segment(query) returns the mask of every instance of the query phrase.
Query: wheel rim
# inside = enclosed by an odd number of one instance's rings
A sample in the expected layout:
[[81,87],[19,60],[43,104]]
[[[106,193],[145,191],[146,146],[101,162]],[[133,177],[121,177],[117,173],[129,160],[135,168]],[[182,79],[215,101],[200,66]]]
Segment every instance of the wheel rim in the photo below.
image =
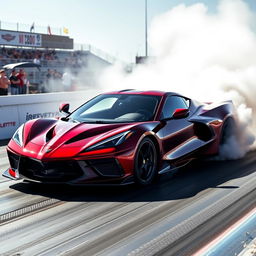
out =
[[138,154],[137,169],[138,177],[141,181],[146,182],[151,179],[152,175],[154,172],[155,167],[156,163],[156,158],[155,151],[153,145],[150,144],[152,143],[146,142],[141,147]]

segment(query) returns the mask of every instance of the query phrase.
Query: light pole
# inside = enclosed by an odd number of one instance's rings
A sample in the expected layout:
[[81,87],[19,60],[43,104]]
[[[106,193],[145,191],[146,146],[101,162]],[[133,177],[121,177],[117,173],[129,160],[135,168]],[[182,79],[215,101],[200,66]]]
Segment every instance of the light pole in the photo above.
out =
[[147,27],[147,0],[145,0],[145,57],[148,57],[148,49],[147,34],[148,34]]

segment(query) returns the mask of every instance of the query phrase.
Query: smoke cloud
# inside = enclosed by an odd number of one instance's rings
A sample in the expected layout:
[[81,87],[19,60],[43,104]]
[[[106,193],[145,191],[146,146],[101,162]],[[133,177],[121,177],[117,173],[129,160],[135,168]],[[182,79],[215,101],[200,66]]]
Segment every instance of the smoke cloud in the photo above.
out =
[[131,88],[144,90],[148,89],[178,92],[192,98],[203,101],[219,101],[231,99],[236,107],[239,121],[237,129],[238,136],[232,137],[220,151],[220,159],[233,159],[242,157],[251,149],[254,142],[255,128],[255,117],[256,103],[255,99],[256,93],[256,34],[255,30],[256,16],[242,0],[221,0],[215,14],[210,13],[205,5],[200,3],[189,6],[182,4],[155,18],[150,26],[149,43],[154,61],[143,65],[138,65],[131,74],[127,74],[117,65],[106,70],[100,81],[102,90],[116,90]]

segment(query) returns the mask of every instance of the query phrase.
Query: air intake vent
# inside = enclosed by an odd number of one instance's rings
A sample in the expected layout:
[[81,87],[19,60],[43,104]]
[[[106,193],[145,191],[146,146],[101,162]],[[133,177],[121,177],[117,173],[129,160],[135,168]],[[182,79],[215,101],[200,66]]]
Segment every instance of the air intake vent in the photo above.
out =
[[105,125],[90,129],[83,132],[75,136],[66,142],[64,143],[67,144],[73,143],[75,142],[89,138],[95,136],[102,134],[109,131],[114,128],[117,127],[121,126],[119,125],[114,126],[113,124],[110,125]]
[[97,130],[93,129],[94,130],[91,130],[83,132],[80,134],[72,138],[65,143],[66,144],[74,143],[74,142],[78,141],[94,136],[101,134],[103,131],[101,129]]
[[85,139],[89,137],[90,137],[90,135],[88,131],[87,131],[85,132],[84,132],[76,136],[65,142],[65,144],[70,144],[75,142],[78,141]]
[[56,126],[53,127],[47,132],[46,137],[46,142],[50,141],[55,135],[55,130],[54,132],[55,127]]

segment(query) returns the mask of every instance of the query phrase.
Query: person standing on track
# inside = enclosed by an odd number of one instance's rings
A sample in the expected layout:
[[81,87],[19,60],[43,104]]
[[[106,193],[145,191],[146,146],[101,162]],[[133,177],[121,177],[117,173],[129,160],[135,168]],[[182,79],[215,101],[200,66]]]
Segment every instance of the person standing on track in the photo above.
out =
[[10,82],[5,73],[5,71],[6,70],[2,69],[0,71],[0,96],[8,95],[8,86],[10,83]]

